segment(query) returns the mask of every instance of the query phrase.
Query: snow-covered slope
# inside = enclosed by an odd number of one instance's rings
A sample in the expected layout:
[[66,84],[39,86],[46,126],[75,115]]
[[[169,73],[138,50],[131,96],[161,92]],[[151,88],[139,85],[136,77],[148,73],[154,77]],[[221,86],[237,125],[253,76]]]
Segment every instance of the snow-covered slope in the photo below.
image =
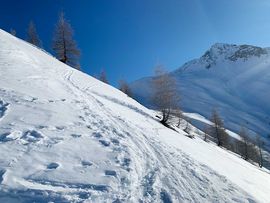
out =
[[[269,92],[270,82],[270,52],[268,48],[263,48],[247,45],[238,45],[222,44],[219,43],[212,46],[201,58],[193,60],[185,64],[180,68],[170,73],[177,80],[182,97],[181,103],[184,111],[198,113],[209,118],[213,108],[217,108],[221,113],[225,121],[226,127],[236,132],[239,131],[241,124],[254,132],[266,137],[270,134],[270,96]],[[144,78],[131,84],[132,89],[135,96],[139,101],[146,105],[151,104],[150,98],[151,92],[151,82],[152,78]]]
[[255,166],[222,149],[203,141],[196,136],[194,140],[186,137],[183,131],[176,132],[166,128],[156,121],[152,112],[116,89],[67,66],[40,50],[0,30],[0,181],[0,202],[121,202],[265,202],[269,201],[270,181],[268,172],[259,169]]

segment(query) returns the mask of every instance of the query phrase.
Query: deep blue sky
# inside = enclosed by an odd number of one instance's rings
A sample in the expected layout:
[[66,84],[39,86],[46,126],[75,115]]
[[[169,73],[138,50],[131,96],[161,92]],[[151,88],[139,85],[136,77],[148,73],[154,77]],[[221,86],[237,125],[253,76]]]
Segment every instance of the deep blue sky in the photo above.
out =
[[201,56],[214,42],[223,42],[240,44],[244,43],[262,46],[270,46],[270,0],[264,0],[0,0],[0,28],[8,31],[13,27],[17,32],[17,36],[25,39],[25,31],[30,20],[34,21],[45,48],[50,51],[52,33],[60,10],[63,9],[75,32],[75,37],[82,52],[81,65],[84,71],[92,75],[98,75],[102,68],[106,70],[110,82],[116,85],[120,78],[130,81],[153,74],[153,67],[158,64],[163,64],[169,70],[176,69],[186,61]]

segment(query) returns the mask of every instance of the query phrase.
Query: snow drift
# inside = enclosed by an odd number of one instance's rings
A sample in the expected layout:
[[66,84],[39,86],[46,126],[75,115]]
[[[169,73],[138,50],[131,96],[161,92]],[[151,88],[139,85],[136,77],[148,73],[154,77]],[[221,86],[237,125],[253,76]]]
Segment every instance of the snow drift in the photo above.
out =
[[5,32],[0,29],[0,179],[0,202],[136,202],[269,202],[270,181],[269,174],[265,171],[260,170],[255,166],[222,149],[203,141],[195,135],[195,139],[189,139],[181,129],[177,132],[163,127],[155,118],[153,112],[149,110],[116,89],[93,78],[61,63],[51,56],[23,41]]

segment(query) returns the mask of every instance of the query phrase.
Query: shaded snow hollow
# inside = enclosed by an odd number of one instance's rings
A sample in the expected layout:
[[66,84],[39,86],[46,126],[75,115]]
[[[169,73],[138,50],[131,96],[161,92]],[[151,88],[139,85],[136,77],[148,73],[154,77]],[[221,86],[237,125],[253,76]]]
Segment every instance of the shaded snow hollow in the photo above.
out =
[[263,171],[226,151],[211,144],[203,142],[200,138],[191,139],[186,137],[183,131],[176,132],[164,127],[155,120],[153,112],[149,110],[116,89],[74,69],[68,67],[42,51],[23,41],[16,38],[0,29],[0,179],[0,202],[116,202],[217,202],[269,202],[270,181],[269,174]]

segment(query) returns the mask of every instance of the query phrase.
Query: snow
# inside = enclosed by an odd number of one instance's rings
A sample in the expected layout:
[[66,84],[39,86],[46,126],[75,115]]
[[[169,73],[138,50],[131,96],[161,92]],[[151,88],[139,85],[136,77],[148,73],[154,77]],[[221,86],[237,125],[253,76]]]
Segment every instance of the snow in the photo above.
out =
[[[242,125],[250,130],[250,134],[254,135],[258,134],[265,138],[264,140],[268,145],[270,151],[270,142],[267,138],[270,128],[270,107],[269,102],[270,98],[268,91],[270,84],[270,73],[269,69],[270,65],[270,53],[269,48],[263,48],[246,45],[235,45],[218,43],[214,45],[201,57],[188,62],[178,69],[170,73],[176,80],[182,97],[181,102],[182,107],[185,112],[195,112],[207,118],[209,118],[213,108],[217,108],[225,122],[225,127],[234,132],[239,132]],[[151,102],[149,99],[152,91],[151,84],[152,77],[137,80],[131,84],[132,91],[136,98],[143,104],[151,107]]]
[[[214,124],[203,116],[197,113],[184,113],[182,114],[188,118],[198,121],[199,121],[205,124],[209,125],[213,125]],[[238,140],[241,140],[241,137],[237,134],[227,129],[224,130],[228,133],[228,135]]]
[[197,136],[193,139],[188,138],[181,129],[177,132],[162,126],[155,118],[155,113],[141,105],[118,90],[70,67],[63,64],[44,52],[23,41],[0,30],[0,155],[0,202],[143,202],[269,202],[270,182],[269,173],[210,143],[205,143]]

